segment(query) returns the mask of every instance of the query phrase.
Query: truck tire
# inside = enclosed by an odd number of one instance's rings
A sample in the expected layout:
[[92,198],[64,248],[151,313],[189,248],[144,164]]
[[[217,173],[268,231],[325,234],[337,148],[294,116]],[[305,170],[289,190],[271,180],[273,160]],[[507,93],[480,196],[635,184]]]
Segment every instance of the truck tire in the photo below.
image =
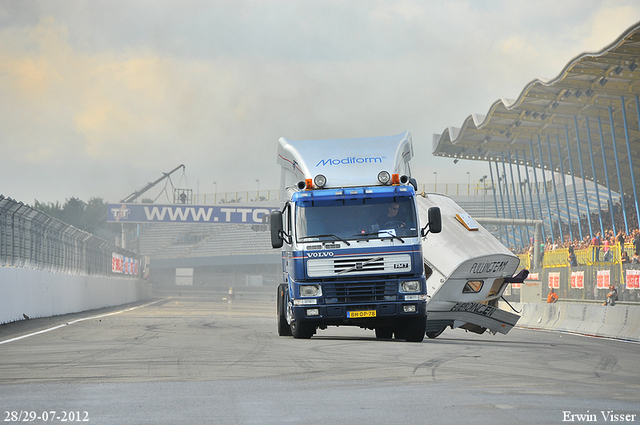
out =
[[377,327],[376,326],[375,331],[376,338],[381,339],[391,339],[393,336],[393,328],[391,327]]
[[294,338],[299,339],[310,339],[316,330],[315,326],[309,323],[305,322],[301,322],[293,321],[290,326],[291,332]]
[[438,337],[439,335],[443,333],[446,328],[442,328],[442,329],[435,331],[430,331],[426,332],[427,337],[430,339],[434,339]]
[[404,338],[407,342],[422,342],[424,338],[426,330],[426,317],[416,317],[409,319],[406,323],[406,327],[403,332]]
[[288,284],[280,284],[277,289],[277,310],[278,332],[278,336],[292,336],[291,328],[287,322],[286,317],[286,296],[288,289]]

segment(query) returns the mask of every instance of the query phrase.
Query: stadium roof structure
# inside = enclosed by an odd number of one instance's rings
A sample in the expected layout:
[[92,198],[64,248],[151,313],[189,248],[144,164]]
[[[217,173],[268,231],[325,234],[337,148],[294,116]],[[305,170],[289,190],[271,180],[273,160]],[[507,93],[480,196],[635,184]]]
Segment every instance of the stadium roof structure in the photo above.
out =
[[473,160],[510,163],[551,170],[597,182],[611,190],[637,198],[636,182],[640,176],[640,21],[623,33],[612,43],[597,53],[584,53],[571,60],[556,78],[549,80],[535,79],[526,85],[516,100],[501,99],[492,104],[486,115],[469,115],[460,128],[449,127],[441,134],[434,134],[432,153],[437,156]]

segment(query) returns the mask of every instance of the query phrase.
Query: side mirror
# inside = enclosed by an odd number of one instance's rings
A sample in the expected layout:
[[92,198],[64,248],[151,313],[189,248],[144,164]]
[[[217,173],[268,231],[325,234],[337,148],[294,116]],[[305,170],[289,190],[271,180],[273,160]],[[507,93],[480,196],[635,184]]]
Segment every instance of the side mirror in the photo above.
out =
[[441,212],[439,207],[430,207],[428,211],[428,222],[426,226],[422,229],[421,234],[422,237],[426,237],[429,232],[434,233],[440,233],[442,229]]
[[439,207],[430,207],[428,211],[429,229],[431,233],[440,233],[442,229],[441,212]]
[[273,248],[281,248],[283,245],[283,239],[281,235],[284,233],[283,230],[282,211],[272,211],[269,217],[271,236],[271,243]]
[[418,191],[418,184],[416,179],[415,178],[411,178],[410,177],[409,182],[416,192]]

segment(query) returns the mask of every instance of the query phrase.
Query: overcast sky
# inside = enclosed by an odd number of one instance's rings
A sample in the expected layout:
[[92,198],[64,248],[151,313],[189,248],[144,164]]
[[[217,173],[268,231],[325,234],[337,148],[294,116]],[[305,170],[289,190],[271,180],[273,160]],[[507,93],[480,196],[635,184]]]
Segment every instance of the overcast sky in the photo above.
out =
[[436,171],[439,183],[467,183],[467,170],[474,181],[488,172],[487,164],[436,158],[431,155],[433,134],[461,124],[472,113],[486,114],[491,104],[502,97],[515,99],[531,79],[556,77],[566,64],[580,53],[599,51],[640,19],[640,4],[637,0],[487,1],[261,0],[195,1],[1,0],[0,9],[0,194],[27,203],[61,201],[74,196],[86,201],[93,196],[114,203],[181,164],[186,165],[186,177],[179,171],[172,176],[173,183],[200,193],[277,188],[280,180],[275,151],[278,138],[313,139],[377,136],[412,132],[415,154],[412,168],[420,183],[433,183]]

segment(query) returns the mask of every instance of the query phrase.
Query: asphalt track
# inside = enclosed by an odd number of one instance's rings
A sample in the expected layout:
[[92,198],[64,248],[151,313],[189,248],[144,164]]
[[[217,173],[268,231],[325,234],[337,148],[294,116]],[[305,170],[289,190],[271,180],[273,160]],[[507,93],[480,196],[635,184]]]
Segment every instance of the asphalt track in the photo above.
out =
[[205,293],[165,295],[149,302],[61,317],[31,320],[0,326],[0,421],[7,423],[35,417],[31,423],[47,423],[84,422],[92,424],[171,424],[194,423],[221,424],[382,424],[558,424],[570,422],[611,423],[611,411],[629,423],[640,423],[640,344],[563,334],[515,329],[508,335],[480,335],[449,329],[437,339],[414,343],[395,340],[376,340],[373,332],[350,327],[330,328],[305,341],[276,335],[275,289],[239,288],[233,304],[223,300],[224,293]]

